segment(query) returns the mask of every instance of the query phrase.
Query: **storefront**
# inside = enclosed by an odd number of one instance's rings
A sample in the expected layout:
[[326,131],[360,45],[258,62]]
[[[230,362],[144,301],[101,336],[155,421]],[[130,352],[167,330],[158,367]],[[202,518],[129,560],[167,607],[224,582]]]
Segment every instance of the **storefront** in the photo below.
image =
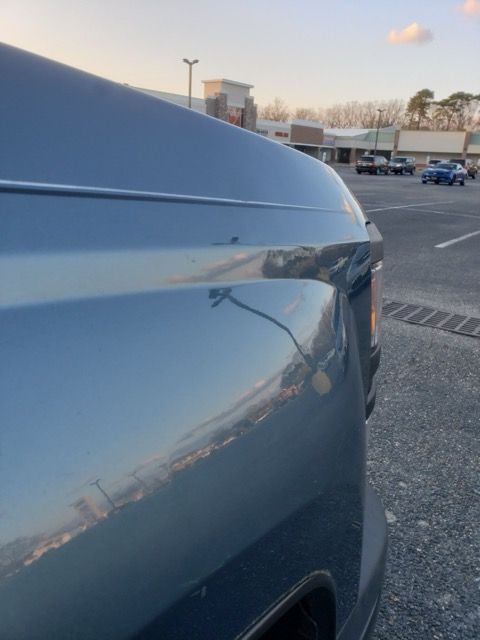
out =
[[[368,129],[355,128],[349,129],[326,128],[319,122],[296,120],[284,122],[256,118],[256,106],[250,93],[252,85],[226,79],[204,80],[204,98],[192,98],[192,109],[218,118],[231,124],[253,131],[266,138],[291,147],[312,157],[329,163],[354,164],[362,154],[375,152],[388,158],[394,155],[412,156],[416,158],[417,166],[422,166],[432,159],[469,158],[480,164],[480,133],[460,131],[435,131],[409,130],[392,127]],[[188,96],[145,89],[137,89],[143,92],[185,107],[188,106]]]

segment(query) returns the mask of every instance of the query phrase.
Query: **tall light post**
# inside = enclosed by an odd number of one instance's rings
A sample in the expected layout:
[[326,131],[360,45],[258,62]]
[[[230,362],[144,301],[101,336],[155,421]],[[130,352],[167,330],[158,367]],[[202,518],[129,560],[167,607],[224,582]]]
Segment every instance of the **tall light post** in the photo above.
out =
[[381,114],[386,110],[384,109],[377,109],[379,115],[378,116],[378,117],[375,142],[374,155],[376,155],[377,151],[378,138],[380,125],[381,119]]
[[100,483],[100,479],[97,479],[97,480],[90,482],[90,486],[96,486],[97,488],[103,495],[111,506],[114,511],[117,509],[116,505],[107,493],[101,486]]
[[189,65],[189,81],[188,106],[191,110],[191,104],[192,84],[192,69],[193,65],[199,62],[199,59],[195,59],[191,61],[185,58],[184,57],[183,62]]

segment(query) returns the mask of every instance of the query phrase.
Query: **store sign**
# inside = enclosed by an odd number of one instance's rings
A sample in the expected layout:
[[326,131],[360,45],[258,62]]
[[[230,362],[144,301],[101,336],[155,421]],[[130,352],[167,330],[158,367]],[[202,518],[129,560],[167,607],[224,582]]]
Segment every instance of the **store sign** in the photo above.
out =
[[242,123],[243,109],[239,107],[227,106],[227,116],[226,120],[231,124],[242,127]]

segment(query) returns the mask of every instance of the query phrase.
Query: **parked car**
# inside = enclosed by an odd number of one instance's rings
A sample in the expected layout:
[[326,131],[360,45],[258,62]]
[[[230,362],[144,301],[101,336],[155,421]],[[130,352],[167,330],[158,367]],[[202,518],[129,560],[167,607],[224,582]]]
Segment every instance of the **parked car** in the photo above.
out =
[[387,159],[383,156],[375,155],[363,155],[356,163],[356,172],[359,174],[364,173],[364,172],[377,175],[381,173],[387,175],[389,170],[388,163]]
[[366,481],[366,419],[373,409],[380,350],[383,243],[380,235],[335,171],[319,161],[226,123],[4,45],[0,47],[2,94],[2,153],[7,159],[0,184],[1,307],[1,442],[0,637],[10,640],[165,639],[215,640],[288,638],[361,639],[371,629],[379,601],[386,550],[386,524],[382,505]]
[[405,173],[410,173],[412,176],[416,171],[415,157],[395,156],[391,158],[388,164],[389,172],[392,173],[401,175]]
[[439,163],[432,168],[427,167],[422,173],[422,183],[426,184],[429,181],[437,183],[445,182],[452,186],[456,181],[462,186],[464,186],[467,176],[467,172],[460,164],[454,163]]
[[474,162],[468,159],[459,158],[461,159],[450,159],[449,162],[460,164],[467,172],[468,177],[475,179],[477,174],[478,169]]
[[440,163],[446,162],[444,161],[446,160],[438,159],[432,159],[428,162],[427,166],[434,166]]

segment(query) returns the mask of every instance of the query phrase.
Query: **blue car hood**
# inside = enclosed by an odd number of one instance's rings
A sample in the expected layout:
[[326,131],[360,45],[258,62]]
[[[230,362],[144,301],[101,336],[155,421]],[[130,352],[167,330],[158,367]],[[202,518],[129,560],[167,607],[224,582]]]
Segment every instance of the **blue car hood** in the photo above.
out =
[[449,174],[453,172],[453,170],[440,168],[442,169],[428,169],[424,172],[426,173],[433,174],[431,173],[439,174],[437,173]]

